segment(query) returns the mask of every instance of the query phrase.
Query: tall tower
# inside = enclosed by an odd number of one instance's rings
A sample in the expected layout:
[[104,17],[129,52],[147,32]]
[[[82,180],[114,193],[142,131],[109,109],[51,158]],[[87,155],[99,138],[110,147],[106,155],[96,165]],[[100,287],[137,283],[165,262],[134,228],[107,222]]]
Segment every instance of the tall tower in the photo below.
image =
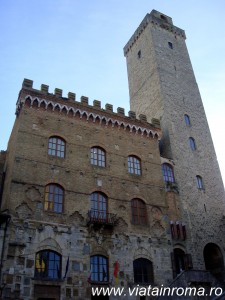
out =
[[172,18],[154,10],[149,14],[147,14],[124,48],[127,63],[130,99],[131,110],[139,114],[146,113],[149,122],[154,118],[160,119],[163,135],[160,145],[161,154],[169,163],[173,169],[175,181],[179,192],[180,215],[187,228],[187,241],[181,245],[174,243],[174,247],[180,247],[184,252],[192,254],[193,269],[208,270],[221,279],[224,269],[224,213],[224,188],[211,136],[198,87],[185,43],[185,31],[173,25]]

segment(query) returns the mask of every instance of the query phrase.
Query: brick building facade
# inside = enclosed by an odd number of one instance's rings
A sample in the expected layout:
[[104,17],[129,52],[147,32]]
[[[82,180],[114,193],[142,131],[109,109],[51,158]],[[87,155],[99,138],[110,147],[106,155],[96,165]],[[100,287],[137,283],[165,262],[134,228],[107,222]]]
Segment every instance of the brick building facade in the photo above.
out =
[[[126,117],[123,108],[118,107],[116,114],[108,103],[103,110],[100,101],[94,100],[91,106],[87,97],[83,97],[77,102],[75,93],[68,93],[68,97],[63,97],[61,89],[55,89],[54,94],[49,93],[48,86],[43,84],[40,90],[35,89],[31,80],[25,79],[17,101],[16,118],[6,153],[1,151],[2,172],[1,217],[1,287],[3,299],[95,299],[91,294],[91,287],[96,286],[133,288],[138,285],[169,286],[172,282],[183,287],[188,284],[209,286],[216,282],[222,286],[224,279],[224,206],[224,190],[204,111],[185,44],[185,32],[172,24],[172,19],[153,10],[145,18],[123,50],[127,59],[131,110]],[[127,296],[122,299],[140,299],[140,296]],[[120,299],[111,295],[110,299]]]

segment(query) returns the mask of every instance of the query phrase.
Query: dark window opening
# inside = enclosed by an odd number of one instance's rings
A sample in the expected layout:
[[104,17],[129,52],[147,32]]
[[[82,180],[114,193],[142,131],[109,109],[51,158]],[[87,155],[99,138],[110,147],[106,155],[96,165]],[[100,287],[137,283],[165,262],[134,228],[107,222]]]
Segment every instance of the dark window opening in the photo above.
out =
[[172,266],[173,272],[173,276],[174,278],[182,272],[188,270],[193,269],[192,260],[192,258],[190,254],[185,254],[185,253],[182,249],[176,248],[175,248],[173,252],[171,254]]
[[140,258],[133,261],[133,262],[134,282],[138,284],[152,284],[154,281],[153,269],[153,265],[151,261],[147,259],[143,258]]
[[173,44],[170,42],[168,42],[168,45],[170,49],[173,49]]
[[167,19],[164,15],[160,15],[160,18],[165,21],[167,22],[168,20]]
[[204,251],[204,256],[205,266],[206,270],[210,271],[213,275],[223,282],[224,280],[224,262],[223,255],[220,249],[216,244],[212,243],[209,243],[205,246]]
[[138,54],[138,59],[142,58],[141,57],[141,50],[139,50],[137,56]]

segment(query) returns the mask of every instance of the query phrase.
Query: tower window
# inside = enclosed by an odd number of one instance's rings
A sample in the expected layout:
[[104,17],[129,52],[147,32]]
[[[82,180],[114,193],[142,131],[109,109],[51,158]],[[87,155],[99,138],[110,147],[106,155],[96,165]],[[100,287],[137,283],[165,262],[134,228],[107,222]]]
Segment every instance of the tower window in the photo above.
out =
[[141,57],[141,50],[139,50],[137,55],[139,60]]
[[168,45],[170,49],[173,49],[173,44],[170,42],[168,42]]
[[166,163],[162,164],[162,169],[163,177],[165,182],[175,182],[174,178],[173,169],[171,165],[169,164]]
[[189,115],[185,114],[184,117],[186,126],[191,126],[190,118]]
[[128,172],[132,174],[141,175],[141,166],[140,159],[135,156],[129,156],[128,159]]
[[196,178],[197,185],[198,189],[203,189],[203,181],[201,176],[197,175]]
[[167,18],[163,15],[160,15],[160,18],[165,21],[168,22]]
[[191,137],[189,139],[189,143],[191,150],[195,151],[197,149],[196,146],[195,139]]

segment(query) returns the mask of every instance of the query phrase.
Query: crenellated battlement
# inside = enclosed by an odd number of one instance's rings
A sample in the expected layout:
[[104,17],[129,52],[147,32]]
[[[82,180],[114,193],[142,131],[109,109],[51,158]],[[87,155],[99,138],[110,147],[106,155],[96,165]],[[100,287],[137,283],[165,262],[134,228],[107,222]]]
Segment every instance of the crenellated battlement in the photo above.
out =
[[155,10],[152,10],[150,14],[147,14],[132,36],[124,48],[124,56],[126,56],[129,51],[132,47],[133,45],[145,29],[150,22],[154,25],[171,32],[172,33],[174,33],[174,35],[179,36],[185,39],[186,39],[185,31],[173,25],[172,18],[165,15]]
[[68,93],[67,97],[63,97],[63,90],[55,87],[54,93],[49,93],[49,85],[42,84],[39,90],[33,88],[33,81],[29,79],[24,79],[21,92],[18,100],[16,113],[19,114],[22,107],[25,104],[31,107],[42,108],[42,109],[56,111],[65,115],[75,116],[79,116],[80,118],[84,118],[88,121],[92,120],[94,123],[98,121],[102,124],[111,125],[112,127],[117,126],[135,133],[139,133],[148,137],[154,137],[159,138],[161,132],[160,127],[160,121],[155,119],[152,120],[152,124],[148,123],[146,115],[140,114],[138,119],[134,111],[129,111],[127,117],[125,114],[125,109],[121,107],[117,107],[117,112],[114,112],[112,104],[106,103],[104,108],[101,107],[101,101],[97,100],[93,100],[93,105],[89,105],[89,98],[81,95],[80,102],[76,100],[76,94],[71,92]]

